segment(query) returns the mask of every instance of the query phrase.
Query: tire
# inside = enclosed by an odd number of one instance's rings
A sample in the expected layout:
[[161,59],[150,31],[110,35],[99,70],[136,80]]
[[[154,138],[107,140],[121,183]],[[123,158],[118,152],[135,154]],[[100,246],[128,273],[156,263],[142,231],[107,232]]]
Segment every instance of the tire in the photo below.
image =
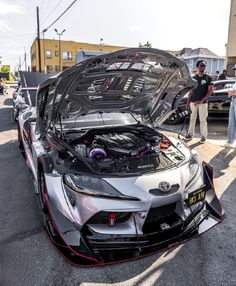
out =
[[18,146],[20,150],[20,151],[24,158],[25,158],[25,151],[24,146],[21,135],[19,125],[18,126]]
[[46,203],[44,196],[48,195],[47,194],[47,191],[46,186],[44,174],[42,170],[40,172],[39,170],[38,181],[39,195],[39,199],[40,207],[43,212],[43,213],[48,214],[48,211]]
[[18,122],[18,112],[14,107],[13,109],[13,118],[15,122]]

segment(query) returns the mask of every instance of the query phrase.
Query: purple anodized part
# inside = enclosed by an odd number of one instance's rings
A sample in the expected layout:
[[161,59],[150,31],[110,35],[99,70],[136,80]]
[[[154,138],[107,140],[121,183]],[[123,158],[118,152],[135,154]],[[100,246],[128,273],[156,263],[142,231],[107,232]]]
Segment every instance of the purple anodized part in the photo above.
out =
[[95,148],[91,150],[90,149],[89,156],[90,158],[97,159],[103,159],[107,158],[107,154],[104,149],[100,148]]
[[140,151],[139,155],[143,156],[143,155],[151,153],[153,153],[153,151],[150,147],[146,147],[141,151]]

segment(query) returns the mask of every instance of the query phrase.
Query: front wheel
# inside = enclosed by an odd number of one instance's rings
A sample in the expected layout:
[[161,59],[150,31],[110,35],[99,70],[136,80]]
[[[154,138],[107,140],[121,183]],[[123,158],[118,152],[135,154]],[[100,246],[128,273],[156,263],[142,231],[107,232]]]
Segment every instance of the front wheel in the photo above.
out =
[[24,158],[25,158],[25,151],[23,142],[19,126],[19,123],[18,125],[18,146],[20,150],[20,151]]
[[39,192],[39,196],[40,206],[43,212],[45,213],[49,212],[47,210],[47,208],[45,197],[47,196],[47,191],[46,186],[45,179],[43,171],[40,171],[38,179]]

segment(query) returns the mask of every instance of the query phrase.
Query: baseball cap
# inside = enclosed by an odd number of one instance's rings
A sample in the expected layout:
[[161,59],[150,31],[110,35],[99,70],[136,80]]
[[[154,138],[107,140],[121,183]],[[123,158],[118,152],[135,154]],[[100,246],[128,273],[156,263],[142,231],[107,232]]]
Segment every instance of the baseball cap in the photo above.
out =
[[206,66],[207,64],[208,63],[204,60],[198,60],[196,64],[196,68],[197,67],[201,64]]
[[236,63],[232,68],[232,70],[236,70]]

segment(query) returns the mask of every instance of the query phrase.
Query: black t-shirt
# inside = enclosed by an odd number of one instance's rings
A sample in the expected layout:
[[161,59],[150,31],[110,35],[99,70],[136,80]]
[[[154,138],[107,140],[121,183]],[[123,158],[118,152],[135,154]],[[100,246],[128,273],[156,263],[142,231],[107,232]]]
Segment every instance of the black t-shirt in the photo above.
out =
[[[196,75],[192,78],[196,80],[197,80],[198,84],[197,88],[193,90],[193,93],[190,99],[190,103],[191,102],[201,101],[206,95],[207,94],[209,85],[212,85],[212,79],[209,75],[205,74],[202,76]],[[206,102],[208,101],[204,101],[204,103]]]
[[225,80],[226,79],[226,75],[227,74],[224,73],[220,74],[219,79],[220,80]]

